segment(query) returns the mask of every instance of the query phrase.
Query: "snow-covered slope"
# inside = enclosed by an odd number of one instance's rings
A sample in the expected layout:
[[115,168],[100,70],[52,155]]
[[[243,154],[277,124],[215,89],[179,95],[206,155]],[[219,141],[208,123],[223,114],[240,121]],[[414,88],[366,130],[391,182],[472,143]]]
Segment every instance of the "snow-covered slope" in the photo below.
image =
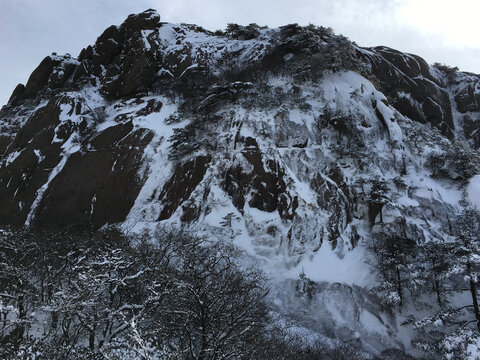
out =
[[[212,33],[194,25],[161,23],[154,10],[131,16],[120,26],[110,27],[76,59],[54,55],[47,57],[32,74],[26,86],[19,85],[0,114],[0,224],[64,226],[89,222],[97,227],[115,223],[130,232],[150,231],[159,226],[181,227],[221,242],[229,242],[244,251],[240,258],[244,266],[259,266],[272,281],[271,300],[284,319],[294,319],[299,330],[327,338],[362,341],[366,350],[377,354],[388,348],[412,349],[410,342],[414,335],[411,326],[400,326],[412,308],[399,313],[386,310],[370,290],[377,285],[366,247],[373,235],[389,230],[424,242],[451,237],[450,220],[457,216],[464,191],[478,207],[477,149],[479,145],[480,89],[478,75],[449,72],[426,64],[421,58],[383,47],[363,49],[324,28],[290,25],[280,28],[230,27],[226,33]],[[452,162],[448,155],[464,151],[467,167]],[[308,296],[301,289],[310,279],[316,284]]]

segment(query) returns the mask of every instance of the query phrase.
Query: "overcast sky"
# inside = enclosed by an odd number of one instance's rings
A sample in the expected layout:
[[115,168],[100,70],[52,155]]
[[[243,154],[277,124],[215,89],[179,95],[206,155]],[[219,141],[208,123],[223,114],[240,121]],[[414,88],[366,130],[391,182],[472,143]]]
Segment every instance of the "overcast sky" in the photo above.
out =
[[480,73],[480,32],[478,28],[478,17],[480,13],[480,0],[263,0],[0,0],[0,105],[5,104],[16,85],[27,81],[29,75],[45,56],[55,52],[60,54],[69,53],[76,57],[82,48],[92,43],[111,24],[119,24],[130,14],[153,8],[159,12],[163,21],[195,23],[211,30],[224,29],[227,23],[249,24],[254,23],[275,27],[295,22],[304,25],[311,23],[334,28],[335,32],[344,35],[362,46],[384,45],[423,56],[429,63],[439,62],[458,67],[462,70]]

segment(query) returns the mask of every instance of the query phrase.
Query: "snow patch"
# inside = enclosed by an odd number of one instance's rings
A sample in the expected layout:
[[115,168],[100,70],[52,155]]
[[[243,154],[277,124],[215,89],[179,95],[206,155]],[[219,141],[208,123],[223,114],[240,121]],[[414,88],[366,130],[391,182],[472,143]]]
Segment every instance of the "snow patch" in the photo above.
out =
[[467,187],[467,192],[468,198],[473,206],[474,207],[478,210],[480,210],[480,175],[476,175],[471,178]]

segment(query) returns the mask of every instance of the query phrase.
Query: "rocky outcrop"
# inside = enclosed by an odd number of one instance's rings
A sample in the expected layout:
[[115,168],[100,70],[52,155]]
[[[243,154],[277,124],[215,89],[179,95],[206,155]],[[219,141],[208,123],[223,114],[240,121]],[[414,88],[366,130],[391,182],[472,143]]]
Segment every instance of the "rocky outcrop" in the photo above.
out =
[[65,133],[55,143],[53,140],[55,136],[55,129],[59,123],[60,107],[71,102],[70,98],[63,96],[51,99],[46,106],[39,109],[34,113],[6,148],[6,151],[0,166],[0,223],[6,224],[11,223],[20,225],[24,223],[36,198],[37,191],[47,182],[51,169],[56,167],[61,159],[62,146],[71,134]]
[[242,213],[246,204],[246,199],[250,199],[248,205],[261,211],[270,212],[278,211],[281,218],[288,219],[294,219],[295,211],[298,206],[298,197],[292,195],[287,191],[284,179],[285,174],[280,164],[272,159],[263,159],[261,152],[255,139],[249,137],[242,139],[237,139],[237,146],[243,147],[241,154],[249,164],[250,172],[241,165],[234,165],[227,170],[223,183],[223,187],[228,194],[232,197],[232,201],[239,211]]
[[[327,28],[292,24],[274,30],[256,25],[228,27],[227,31],[214,33],[195,25],[162,23],[156,11],[149,11],[128,17],[122,25],[108,27],[94,44],[83,49],[77,59],[53,54],[43,60],[24,86],[18,85],[6,106],[0,112],[0,225],[17,225],[63,227],[85,223],[98,228],[108,224],[119,224],[128,231],[149,231],[157,226],[181,227],[245,251],[246,262],[259,260],[279,288],[289,290],[275,300],[281,314],[296,319],[304,328],[327,337],[363,340],[377,355],[390,348],[408,347],[393,315],[384,311],[366,289],[373,284],[362,253],[371,239],[389,231],[423,242],[450,236],[452,219],[459,211],[465,185],[477,171],[480,161],[474,149],[480,146],[479,76],[431,67],[422,58],[384,47],[362,49]],[[310,311],[305,315],[298,310],[300,301]],[[353,318],[352,322],[341,322],[343,315]],[[322,314],[312,323],[311,313]],[[382,328],[381,334],[369,325]]]
[[432,74],[431,67],[419,56],[407,54],[385,47],[378,47],[359,51],[368,62],[373,76],[378,80],[380,88],[388,98],[390,103],[401,113],[416,121],[430,124],[437,128],[446,136],[452,139],[455,129],[453,121],[451,104],[445,86],[440,79]]
[[39,65],[32,73],[29,78],[26,84],[25,89],[26,96],[32,97],[36,95],[47,83],[50,76],[53,71],[55,65],[59,65],[60,61],[56,61],[51,57],[47,55]]
[[458,74],[456,80],[454,80],[457,84],[456,83],[454,94],[454,98],[458,111],[463,114],[469,112],[478,112],[480,109],[480,76],[473,74]]
[[21,100],[22,96],[23,95],[25,90],[25,86],[22,84],[18,84],[15,88],[8,101],[8,105],[16,105],[18,100]]
[[84,152],[76,152],[69,156],[58,175],[52,179],[35,212],[35,223],[50,226],[67,226],[73,224],[90,224],[96,227],[124,221],[130,210],[141,188],[143,182],[138,176],[143,150],[152,138],[152,134],[144,130],[133,130],[132,123],[126,123],[109,128],[98,135],[91,141],[89,149]]
[[162,210],[158,219],[159,221],[167,219],[175,212],[180,205],[186,202],[199,183],[203,180],[206,171],[211,160],[211,156],[199,156],[183,164],[178,165],[172,177],[167,181],[159,195],[159,199],[164,205]]
[[[108,128],[92,138],[89,129],[96,116],[83,99],[77,99],[66,96],[55,96],[43,107],[34,112],[12,141],[6,147],[5,155],[0,168],[0,208],[0,224],[35,224],[43,226],[58,226],[83,223],[90,223],[99,227],[105,224],[124,220],[133,204],[140,189],[142,182],[137,175],[143,150],[153,135],[144,129],[134,130],[131,122]],[[124,195],[118,197],[118,190]],[[72,201],[63,202],[67,198]]]
[[155,29],[159,26],[160,22],[160,16],[155,9],[149,9],[141,13],[129,15],[122,25],[120,26],[120,30],[124,32],[127,39],[131,39],[134,35],[136,33],[142,30],[151,30]]

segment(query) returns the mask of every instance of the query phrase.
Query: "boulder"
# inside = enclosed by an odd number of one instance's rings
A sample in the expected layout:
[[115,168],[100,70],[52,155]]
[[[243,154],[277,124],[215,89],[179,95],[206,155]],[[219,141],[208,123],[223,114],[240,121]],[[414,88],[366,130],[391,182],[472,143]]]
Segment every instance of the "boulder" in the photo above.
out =
[[121,25],[120,30],[125,33],[126,38],[130,38],[136,32],[143,30],[152,30],[158,27],[160,22],[160,15],[155,11],[157,10],[149,9],[141,13],[129,15],[125,22]]
[[118,26],[113,25],[109,27],[97,38],[96,45],[107,40],[113,40],[117,42],[122,42],[123,40],[123,35]]
[[122,47],[123,38],[123,34],[118,27],[112,25],[104,31],[104,32],[97,40],[95,46],[95,51],[92,53],[90,58],[97,64],[105,65],[110,64],[115,57],[121,53]]

